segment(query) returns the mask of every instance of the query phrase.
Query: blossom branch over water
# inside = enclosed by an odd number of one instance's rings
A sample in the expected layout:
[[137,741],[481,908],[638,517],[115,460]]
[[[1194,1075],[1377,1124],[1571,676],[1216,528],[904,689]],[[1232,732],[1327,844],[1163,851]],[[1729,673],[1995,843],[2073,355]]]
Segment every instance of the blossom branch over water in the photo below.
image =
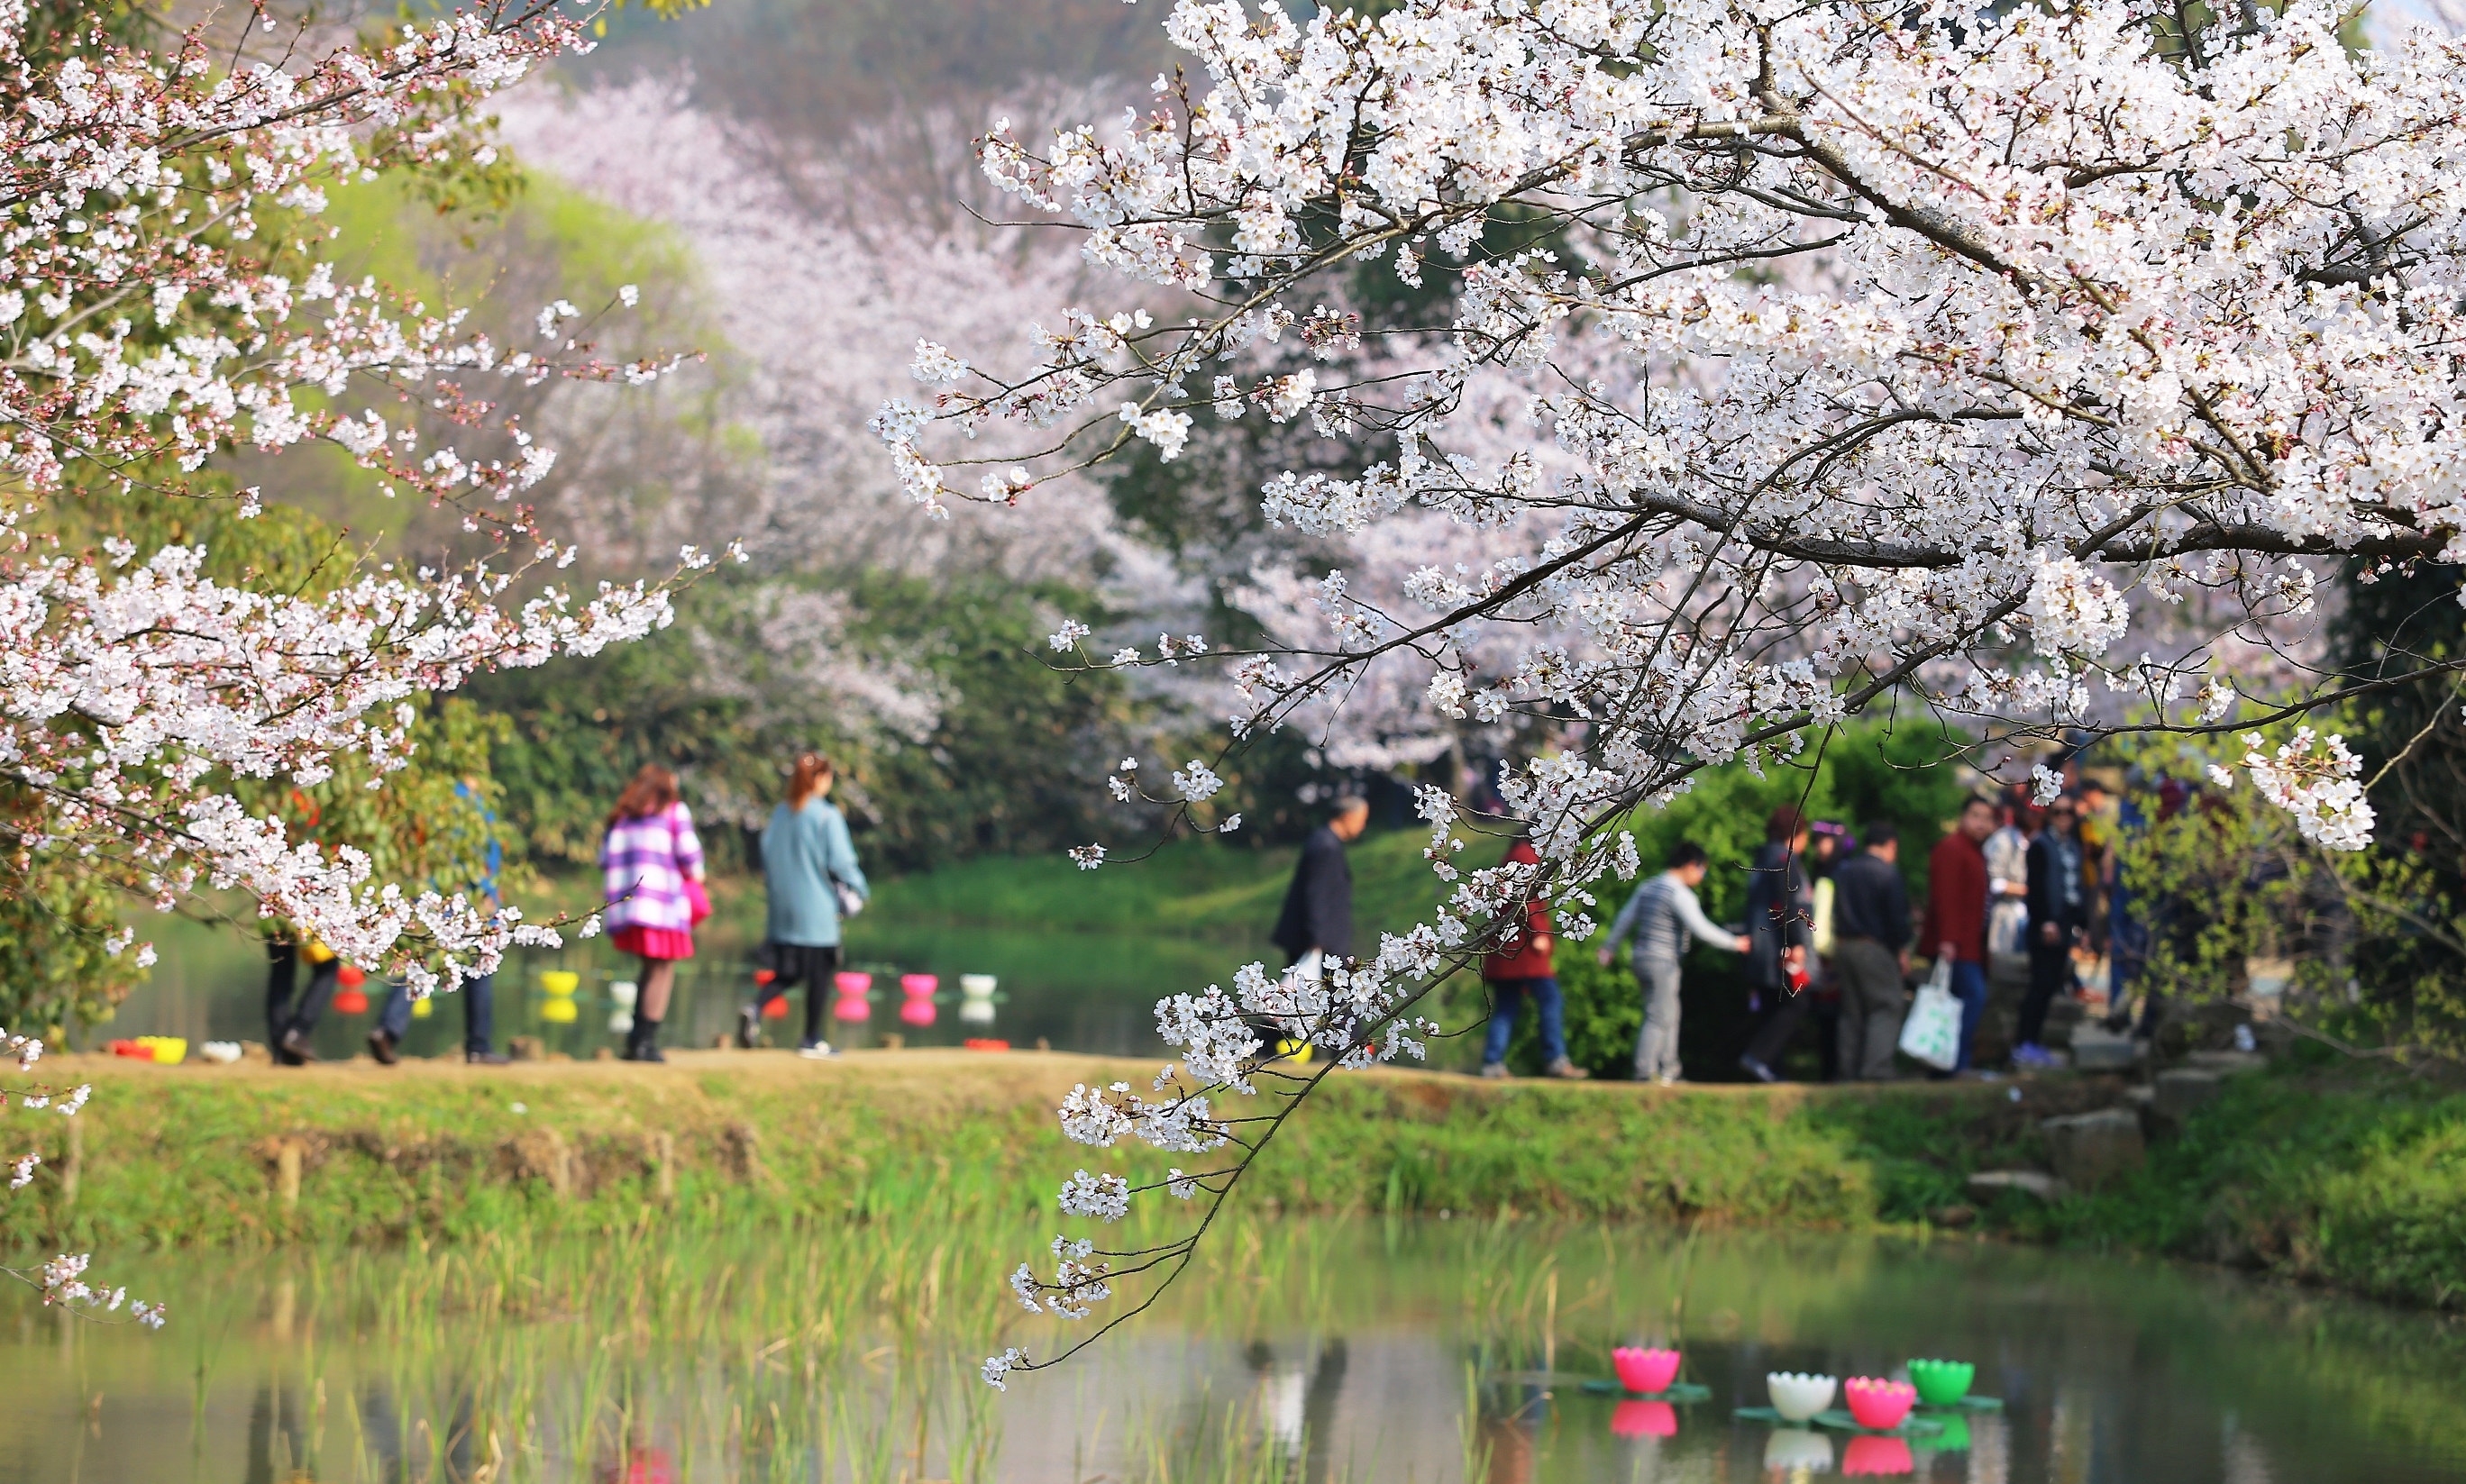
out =
[[[1175,459],[1199,417],[1310,417],[1321,436],[1379,453],[1365,469],[1279,476],[1260,495],[1271,521],[1347,538],[1434,521],[1523,541],[1464,570],[1372,543],[1402,570],[1331,575],[1322,595],[1333,640],[1231,653],[1234,744],[1410,665],[1434,711],[1548,723],[1558,746],[1499,781],[1543,864],[1460,872],[1456,798],[1424,788],[1432,864],[1457,887],[1431,920],[1317,982],[1249,966],[1232,988],[1165,1001],[1159,1022],[1186,1054],[1147,1098],[1123,1086],[1074,1093],[1064,1125],[1081,1141],[1242,1155],[1172,1192],[1218,1201],[1314,1081],[1259,1067],[1273,1038],[1309,1039],[1356,1067],[1421,1051],[1420,997],[1546,892],[1566,910],[1603,871],[1635,869],[1603,824],[1682,792],[1702,766],[1785,760],[1843,719],[1896,699],[2012,736],[2098,725],[2100,690],[2186,726],[2228,725],[2243,686],[2212,667],[2314,608],[2314,560],[2452,564],[2466,556],[2466,418],[2451,354],[2466,306],[2466,196],[2456,191],[2466,47],[2424,33],[2349,53],[2338,7],[2225,8],[2187,34],[2179,10],[2140,2],[1985,14],[1964,0],[1774,9],[1726,0],[1412,0],[1374,15],[1178,0],[1166,25],[1205,81],[1158,78],[1150,110],[1032,144],[998,126],[980,145],[984,169],[1026,212],[1074,229],[1086,261],[1127,279],[1116,303],[1079,303],[1042,319],[1022,369],[982,345],[926,343],[910,389],[875,419],[908,496],[932,512],[1033,490],[1143,443]],[[1246,384],[1244,350],[1313,321],[1337,277],[1382,264],[1406,285],[1453,280],[1442,321],[1380,335],[1362,375],[1343,362]],[[2247,762],[2263,789],[2337,845],[2367,830],[2340,743],[2309,741]],[[2117,653],[2141,605],[2218,596],[2229,617],[2164,659]],[[1190,1250],[1184,1243],[1065,1269],[1021,1290],[1054,1312]],[[1462,425],[1468,389],[1500,377],[1530,398],[1531,436],[1514,449]],[[998,426],[1041,432],[1041,453],[1003,449],[998,493],[959,476],[975,434]],[[1519,633],[1512,663],[1460,664],[1457,643]],[[1488,224],[1512,219],[1536,234],[1512,255],[1474,252]],[[988,1366],[989,1380],[1041,1363],[1014,1351]]]

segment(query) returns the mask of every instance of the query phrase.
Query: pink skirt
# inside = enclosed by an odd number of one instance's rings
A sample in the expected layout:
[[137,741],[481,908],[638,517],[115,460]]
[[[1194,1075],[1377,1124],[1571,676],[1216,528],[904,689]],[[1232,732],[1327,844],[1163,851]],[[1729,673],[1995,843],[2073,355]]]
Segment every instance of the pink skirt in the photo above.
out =
[[616,930],[612,937],[612,942],[619,951],[656,961],[675,961],[692,958],[694,950],[691,932],[684,930],[629,925]]

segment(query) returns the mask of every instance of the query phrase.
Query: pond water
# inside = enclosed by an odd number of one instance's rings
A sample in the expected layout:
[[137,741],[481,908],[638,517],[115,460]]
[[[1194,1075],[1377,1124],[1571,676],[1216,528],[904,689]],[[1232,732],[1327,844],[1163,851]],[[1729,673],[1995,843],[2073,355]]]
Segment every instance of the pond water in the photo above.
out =
[[[1967,1484],[2269,1484],[2466,1480],[2466,1340],[2454,1323],[2160,1265],[1973,1245],[1489,1221],[1234,1222],[1163,1302],[1066,1366],[991,1392],[970,1375],[974,1359],[1004,1343],[1049,1349],[1047,1321],[1025,1322],[993,1282],[1000,1243],[897,1228],[671,1248],[646,1233],[575,1249],[163,1259],[136,1276],[180,1302],[175,1326],[159,1336],[71,1322],[14,1300],[0,1322],[0,1482],[105,1480],[1102,1480],[1737,1481],[1860,1473]],[[1913,1355],[1973,1361],[1977,1392],[2003,1402],[1911,1440],[1777,1427],[1733,1414],[1764,1402],[1767,1370],[1890,1376]],[[1615,1342],[1674,1340],[1705,1399],[1670,1406],[1589,1393]]]
[[[1205,939],[989,928],[863,917],[849,925],[849,966],[875,976],[864,1021],[827,1021],[826,1035],[839,1047],[876,1047],[894,1034],[908,1046],[955,1046],[975,1036],[1108,1055],[1164,1052],[1155,1029],[1154,1005],[1160,996],[1223,981],[1261,949]],[[180,1035],[191,1041],[266,1039],[266,966],[258,944],[235,931],[175,920],[155,932],[161,961],[148,983],[132,993],[109,1025],[84,1032],[88,1042],[143,1034]],[[497,982],[496,1050],[517,1035],[534,1037],[549,1051],[586,1058],[623,1040],[609,1030],[611,983],[637,977],[635,963],[600,941],[575,941],[558,952],[518,951]],[[751,936],[726,928],[702,934],[696,958],[681,965],[678,997],[664,1039],[670,1046],[706,1046],[733,1030],[738,1007],[752,994],[754,964]],[[362,1052],[386,988],[371,981],[363,1012],[327,1011],[312,1042],[323,1058],[347,1057]],[[462,1006],[448,996],[413,1023],[404,1050],[415,1056],[451,1052],[463,1043]],[[542,971],[571,969],[581,977],[573,1021],[548,1021]],[[930,1025],[903,1021],[902,975],[922,973],[939,980]],[[789,1017],[769,1023],[774,1044],[793,1044],[801,1030],[802,989],[789,996]],[[998,987],[979,1010],[963,1004],[962,975],[993,975]]]

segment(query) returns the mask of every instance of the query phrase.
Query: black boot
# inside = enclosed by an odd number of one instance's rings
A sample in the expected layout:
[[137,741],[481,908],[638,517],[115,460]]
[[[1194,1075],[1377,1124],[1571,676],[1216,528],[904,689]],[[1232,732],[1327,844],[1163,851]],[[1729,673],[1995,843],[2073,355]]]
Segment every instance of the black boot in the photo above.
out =
[[635,1017],[634,1030],[624,1059],[640,1062],[664,1063],[664,1058],[658,1046],[658,1037],[661,1022],[643,1016],[638,1012]]

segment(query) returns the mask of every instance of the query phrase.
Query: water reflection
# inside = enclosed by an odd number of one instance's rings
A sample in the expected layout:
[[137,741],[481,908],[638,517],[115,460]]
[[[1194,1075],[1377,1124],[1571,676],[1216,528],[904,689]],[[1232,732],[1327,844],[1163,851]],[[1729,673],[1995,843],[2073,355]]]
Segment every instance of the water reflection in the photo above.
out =
[[[1261,1229],[1267,1256],[1249,1273],[1229,1269],[1056,1375],[1020,1378],[998,1398],[966,1378],[994,1311],[971,1310],[961,1334],[843,1308],[837,1335],[758,1296],[805,1278],[777,1242],[680,1249],[662,1282],[746,1298],[751,1318],[675,1339],[668,1325],[634,1333],[618,1309],[550,1307],[475,1319],[439,1281],[467,1257],[172,1259],[148,1281],[197,1296],[168,1339],[22,1320],[0,1334],[0,1431],[30,1443],[0,1458],[0,1484],[181,1477],[277,1484],[541,1479],[585,1481],[995,1480],[1026,1484],[1226,1479],[1299,1484],[1413,1479],[1437,1484],[1725,1484],[1855,1476],[1956,1484],[2251,1484],[2355,1480],[2404,1484],[2466,1479],[2466,1425],[2454,1382],[2466,1345],[2443,1320],[2251,1287],[2208,1274],[2048,1254],[1827,1238],[1683,1238],[1651,1229],[1427,1227],[1323,1224]],[[1774,1368],[1889,1377],[1914,1353],[1976,1361],[1978,1395],[2002,1397],[2005,1410],[1927,1413],[1941,1429],[1901,1438],[1744,1420]],[[1702,1400],[1647,1401],[1586,1390],[1609,1373],[1608,1350],[1666,1326]],[[1560,1303],[1532,1310],[1497,1283],[1503,1246],[1561,1276]],[[1720,1336],[1673,1321],[1672,1293],[1693,1313],[1733,1315]]]

